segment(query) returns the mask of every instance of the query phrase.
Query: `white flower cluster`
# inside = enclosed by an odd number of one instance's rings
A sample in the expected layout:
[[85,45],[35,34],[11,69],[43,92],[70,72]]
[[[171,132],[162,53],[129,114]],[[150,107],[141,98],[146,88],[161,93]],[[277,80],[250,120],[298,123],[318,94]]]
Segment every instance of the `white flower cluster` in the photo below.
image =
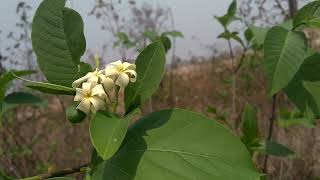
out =
[[136,66],[132,64],[125,62],[123,64],[121,60],[108,64],[104,70],[99,70],[97,69],[93,72],[89,72],[83,77],[73,82],[72,87],[76,89],[76,96],[73,100],[81,103],[76,107],[88,115],[90,111],[95,113],[99,110],[106,104],[106,100],[108,97],[108,92],[113,89],[117,86],[123,89],[131,82],[135,82],[137,77]]

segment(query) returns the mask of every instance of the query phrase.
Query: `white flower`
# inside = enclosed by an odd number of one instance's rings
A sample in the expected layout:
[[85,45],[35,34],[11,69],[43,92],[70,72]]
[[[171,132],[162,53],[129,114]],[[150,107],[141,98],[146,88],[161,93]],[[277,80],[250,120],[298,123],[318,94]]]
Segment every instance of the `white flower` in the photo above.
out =
[[121,87],[119,88],[124,88],[128,85],[129,81],[131,82],[135,82],[137,77],[136,69],[136,65],[135,64],[131,64],[126,62],[122,63],[120,60],[115,62],[108,64],[105,69],[105,73],[106,77],[113,77],[115,80],[115,84],[119,86]]
[[95,82],[86,82],[82,84],[82,88],[76,88],[76,95],[74,99],[74,101],[80,101],[80,104],[76,107],[88,115],[91,109],[91,112],[95,113],[102,108],[105,103],[103,99],[101,97],[107,96],[104,90],[102,85]]
[[114,82],[111,78],[107,77],[103,74],[105,72],[102,70],[99,71],[97,68],[95,71],[87,73],[88,74],[81,78],[80,78],[73,82],[72,87],[75,88],[79,87],[83,82],[89,82],[102,83],[106,91],[112,90],[114,86]]
[[99,76],[103,75],[103,71],[101,70],[100,72],[97,68],[95,71],[87,73],[85,76],[78,79],[72,83],[72,87],[75,88],[79,87],[83,82],[94,82],[98,83],[99,79]]

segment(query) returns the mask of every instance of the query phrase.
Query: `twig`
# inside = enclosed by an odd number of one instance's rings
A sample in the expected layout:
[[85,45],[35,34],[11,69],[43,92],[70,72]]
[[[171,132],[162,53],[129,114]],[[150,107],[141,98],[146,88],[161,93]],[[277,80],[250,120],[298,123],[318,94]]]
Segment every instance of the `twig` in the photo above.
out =
[[249,46],[247,46],[243,48],[243,51],[241,55],[239,64],[238,64],[236,68],[235,66],[234,73],[238,73],[238,72],[242,66],[243,62],[245,58],[245,56],[249,48]]
[[77,167],[69,168],[64,169],[56,171],[55,172],[42,174],[32,177],[21,179],[19,180],[43,180],[55,177],[60,177],[75,173],[80,172],[81,172],[81,168],[82,169],[89,166],[88,162],[87,164],[82,165]]
[[229,51],[231,59],[232,65],[232,72],[233,70],[232,75],[232,112],[231,116],[232,120],[234,116],[235,116],[236,112],[236,74],[234,72],[234,68],[235,68],[234,64],[235,58],[231,43],[230,39],[228,39],[228,43]]
[[275,0],[276,3],[278,7],[281,11],[281,13],[285,16],[286,16],[286,12],[284,8],[282,6],[279,0]]
[[[270,124],[269,123],[269,128],[267,138],[266,140],[269,141],[271,140],[273,132],[274,126],[274,122],[276,118],[276,103],[277,95],[274,95],[272,99],[272,107],[271,116],[269,120]],[[263,167],[263,172],[267,174],[267,165],[269,157],[266,153],[264,160]]]

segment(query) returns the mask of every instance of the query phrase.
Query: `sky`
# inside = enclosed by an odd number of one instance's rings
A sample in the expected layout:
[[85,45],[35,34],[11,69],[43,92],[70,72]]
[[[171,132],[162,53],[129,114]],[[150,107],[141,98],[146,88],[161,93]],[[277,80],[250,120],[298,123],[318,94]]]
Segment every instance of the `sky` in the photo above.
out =
[[[169,7],[172,9],[175,22],[176,29],[182,31],[185,36],[185,38],[177,40],[177,56],[187,59],[192,55],[199,56],[209,56],[212,52],[206,46],[216,44],[223,47],[226,45],[221,41],[216,39],[217,35],[223,30],[213,17],[213,15],[220,15],[224,14],[231,0],[156,0],[143,0],[145,1],[152,1],[165,7]],[[100,30],[100,24],[94,16],[88,16],[88,14],[92,8],[95,0],[73,0],[73,2],[69,0],[69,6],[76,10],[81,14],[85,24],[85,34],[87,41],[87,49],[100,53],[102,45],[106,40],[102,38],[105,32]],[[7,42],[3,36],[11,30],[13,30],[18,17],[15,14],[15,10],[18,0],[1,0],[4,1],[0,7],[0,29],[3,31],[0,46],[4,47]],[[34,11],[41,1],[42,0],[28,0],[28,3],[32,6]],[[110,57],[114,59],[118,57]],[[139,1],[144,1],[142,0],[136,0]],[[113,56],[111,52],[111,56]]]

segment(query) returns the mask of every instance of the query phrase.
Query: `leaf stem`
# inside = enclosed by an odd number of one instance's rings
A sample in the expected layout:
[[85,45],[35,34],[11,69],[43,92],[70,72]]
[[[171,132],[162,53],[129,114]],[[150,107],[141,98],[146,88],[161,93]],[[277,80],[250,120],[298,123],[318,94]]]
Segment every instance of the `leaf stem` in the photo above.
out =
[[75,173],[80,172],[82,172],[82,169],[88,167],[89,165],[88,163],[76,167],[59,170],[55,172],[42,174],[36,176],[20,179],[21,180],[43,180],[55,177],[60,177]]

